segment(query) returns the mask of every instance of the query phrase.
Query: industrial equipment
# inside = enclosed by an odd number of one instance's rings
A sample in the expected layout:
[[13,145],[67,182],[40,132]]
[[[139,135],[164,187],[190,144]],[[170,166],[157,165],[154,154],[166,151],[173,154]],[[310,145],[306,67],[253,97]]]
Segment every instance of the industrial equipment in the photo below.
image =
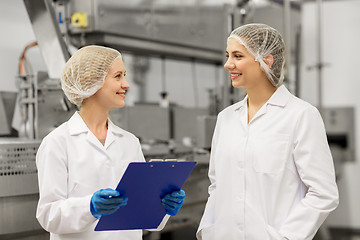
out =
[[355,127],[355,111],[353,107],[332,107],[326,108],[322,107],[321,112],[325,126],[329,145],[334,161],[336,175],[340,198],[340,202],[339,205],[335,211],[329,215],[319,232],[332,237],[332,239],[350,239],[351,236],[358,236],[359,234],[357,227],[359,223],[353,225],[354,218],[350,206],[357,206],[358,204],[354,203],[354,199],[358,199],[354,195],[355,193],[350,189],[357,189],[356,185],[358,182],[359,170],[358,166],[354,165],[355,161],[355,135],[354,131]]
[[40,234],[44,234],[44,232],[39,224],[35,219],[35,215],[38,197],[37,171],[35,161],[35,157],[40,141],[12,138],[0,138],[0,204],[1,208],[0,225],[0,234],[1,238],[12,239],[26,235],[28,236]]
[[[193,4],[183,5],[182,3],[149,1],[85,0],[68,1],[35,0],[24,0],[41,52],[47,66],[48,73],[40,72],[19,77],[20,85],[20,102],[24,119],[19,135],[27,138],[26,142],[19,141],[17,150],[31,144],[35,153],[40,140],[48,133],[70,117],[77,108],[68,101],[63,94],[59,82],[60,72],[70,55],[71,48],[78,48],[92,44],[108,46],[135,55],[160,58],[164,65],[166,58],[184,61],[208,63],[217,67],[223,63],[225,56],[224,52],[227,36],[233,28],[244,21],[244,12],[240,12],[238,5],[208,4]],[[170,219],[163,232],[169,232],[189,226],[197,228],[208,196],[207,189],[209,182],[207,175],[208,170],[209,152],[213,130],[216,120],[216,114],[220,109],[217,104],[225,106],[231,102],[229,98],[237,98],[229,93],[231,81],[223,81],[218,88],[222,87],[222,96],[217,96],[217,89],[211,94],[213,102],[209,108],[189,108],[169,104],[159,105],[141,103],[121,109],[115,109],[110,112],[110,119],[117,125],[133,133],[140,138],[146,159],[155,158],[174,158],[186,160],[194,160],[198,163],[184,186],[187,197],[181,212]],[[31,226],[23,223],[23,228],[16,230],[6,224],[0,235],[32,231],[33,233],[41,229],[37,223],[34,212],[37,199],[37,189],[35,159],[19,154],[19,159],[12,163],[16,166],[32,167],[33,171],[25,176],[33,178],[25,179],[17,170],[12,177],[32,185],[21,193],[27,196],[18,200],[19,210],[28,206],[26,217],[20,220],[16,219],[11,223],[15,226],[26,220]],[[135,59],[139,71],[145,72],[149,64]],[[8,190],[3,197],[8,205],[14,196]],[[8,143],[0,143],[0,149],[6,148]],[[238,1],[242,7],[247,1]],[[228,74],[224,74],[220,79],[226,79]],[[161,95],[166,96],[165,88]],[[8,160],[4,158],[1,159],[8,164]],[[22,159],[26,159],[26,163],[22,163]]]
[[17,93],[15,92],[3,92],[5,91],[1,92],[0,93],[0,136],[10,136],[12,132],[12,127],[11,127],[13,115],[14,113],[14,105],[15,107]]

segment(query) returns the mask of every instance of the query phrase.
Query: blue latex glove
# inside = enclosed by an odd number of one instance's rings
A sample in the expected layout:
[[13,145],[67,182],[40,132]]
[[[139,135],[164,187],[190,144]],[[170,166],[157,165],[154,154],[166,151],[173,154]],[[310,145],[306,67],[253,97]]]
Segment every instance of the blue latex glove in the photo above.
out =
[[98,219],[103,215],[108,215],[113,213],[117,211],[121,206],[125,206],[127,204],[128,198],[120,195],[121,194],[117,191],[109,188],[105,189],[102,189],[94,193],[91,199],[90,205],[90,209],[93,216]]
[[164,206],[166,210],[166,213],[169,215],[175,216],[178,212],[182,206],[184,202],[185,196],[185,192],[182,190],[178,190],[180,191],[174,191],[164,196],[161,201]]

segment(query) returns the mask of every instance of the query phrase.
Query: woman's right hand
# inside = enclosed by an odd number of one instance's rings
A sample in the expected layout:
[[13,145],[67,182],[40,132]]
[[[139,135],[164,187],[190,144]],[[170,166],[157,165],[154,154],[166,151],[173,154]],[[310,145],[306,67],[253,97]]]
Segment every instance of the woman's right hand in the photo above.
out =
[[106,189],[102,189],[94,193],[91,199],[90,206],[90,210],[93,216],[98,219],[103,215],[108,215],[113,213],[117,211],[121,206],[125,206],[127,204],[128,198],[124,196],[120,196],[120,194],[118,191],[108,188]]

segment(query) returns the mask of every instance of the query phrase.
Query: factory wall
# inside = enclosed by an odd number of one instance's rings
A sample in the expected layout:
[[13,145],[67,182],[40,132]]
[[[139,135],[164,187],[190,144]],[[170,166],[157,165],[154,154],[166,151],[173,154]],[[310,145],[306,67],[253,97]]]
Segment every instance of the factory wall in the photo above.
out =
[[[324,107],[345,107],[350,106],[355,108],[355,159],[351,162],[345,163],[342,170],[342,177],[338,182],[340,193],[340,204],[337,210],[328,219],[330,224],[339,225],[345,227],[360,228],[360,220],[359,216],[360,208],[359,176],[360,168],[360,128],[359,124],[360,114],[360,105],[358,89],[360,89],[359,74],[359,60],[360,50],[358,47],[360,40],[360,28],[357,26],[360,21],[360,15],[357,13],[360,8],[360,1],[356,0],[342,0],[338,1],[324,2],[323,7],[323,25],[322,30],[323,36],[322,47],[323,55],[322,53],[324,67],[323,72],[323,87],[322,92],[323,96],[322,101]],[[318,85],[317,71],[314,67],[317,62],[317,8],[316,3],[308,3],[303,5],[302,18],[303,35],[302,44],[302,50],[303,56],[301,76],[301,92],[300,97],[314,105],[318,104]]]
[[[344,0],[340,1],[324,2],[323,9],[323,26],[322,57],[324,66],[323,71],[323,87],[322,92],[323,96],[322,101],[324,106],[352,106],[356,107],[357,119],[360,119],[360,104],[358,90],[360,86],[358,73],[359,63],[358,57],[360,53],[358,46],[360,39],[360,30],[358,26],[360,19],[358,12],[360,8],[360,1],[356,0]],[[304,4],[302,19],[303,27],[303,39],[302,46],[303,60],[302,65],[300,97],[314,105],[318,105],[318,88],[317,69],[314,67],[317,62],[317,8],[315,3]],[[356,141],[356,161],[360,163],[360,141]],[[356,139],[360,138],[360,128],[356,126]]]

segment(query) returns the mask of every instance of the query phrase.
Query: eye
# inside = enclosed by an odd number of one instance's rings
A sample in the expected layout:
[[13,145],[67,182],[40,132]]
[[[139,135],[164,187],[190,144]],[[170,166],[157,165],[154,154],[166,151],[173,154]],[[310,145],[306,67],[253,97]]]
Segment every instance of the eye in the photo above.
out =
[[121,78],[122,74],[118,74],[114,77],[117,78]]
[[226,58],[229,58],[229,54],[226,54]]
[[235,55],[235,58],[242,58],[244,56],[240,55]]

